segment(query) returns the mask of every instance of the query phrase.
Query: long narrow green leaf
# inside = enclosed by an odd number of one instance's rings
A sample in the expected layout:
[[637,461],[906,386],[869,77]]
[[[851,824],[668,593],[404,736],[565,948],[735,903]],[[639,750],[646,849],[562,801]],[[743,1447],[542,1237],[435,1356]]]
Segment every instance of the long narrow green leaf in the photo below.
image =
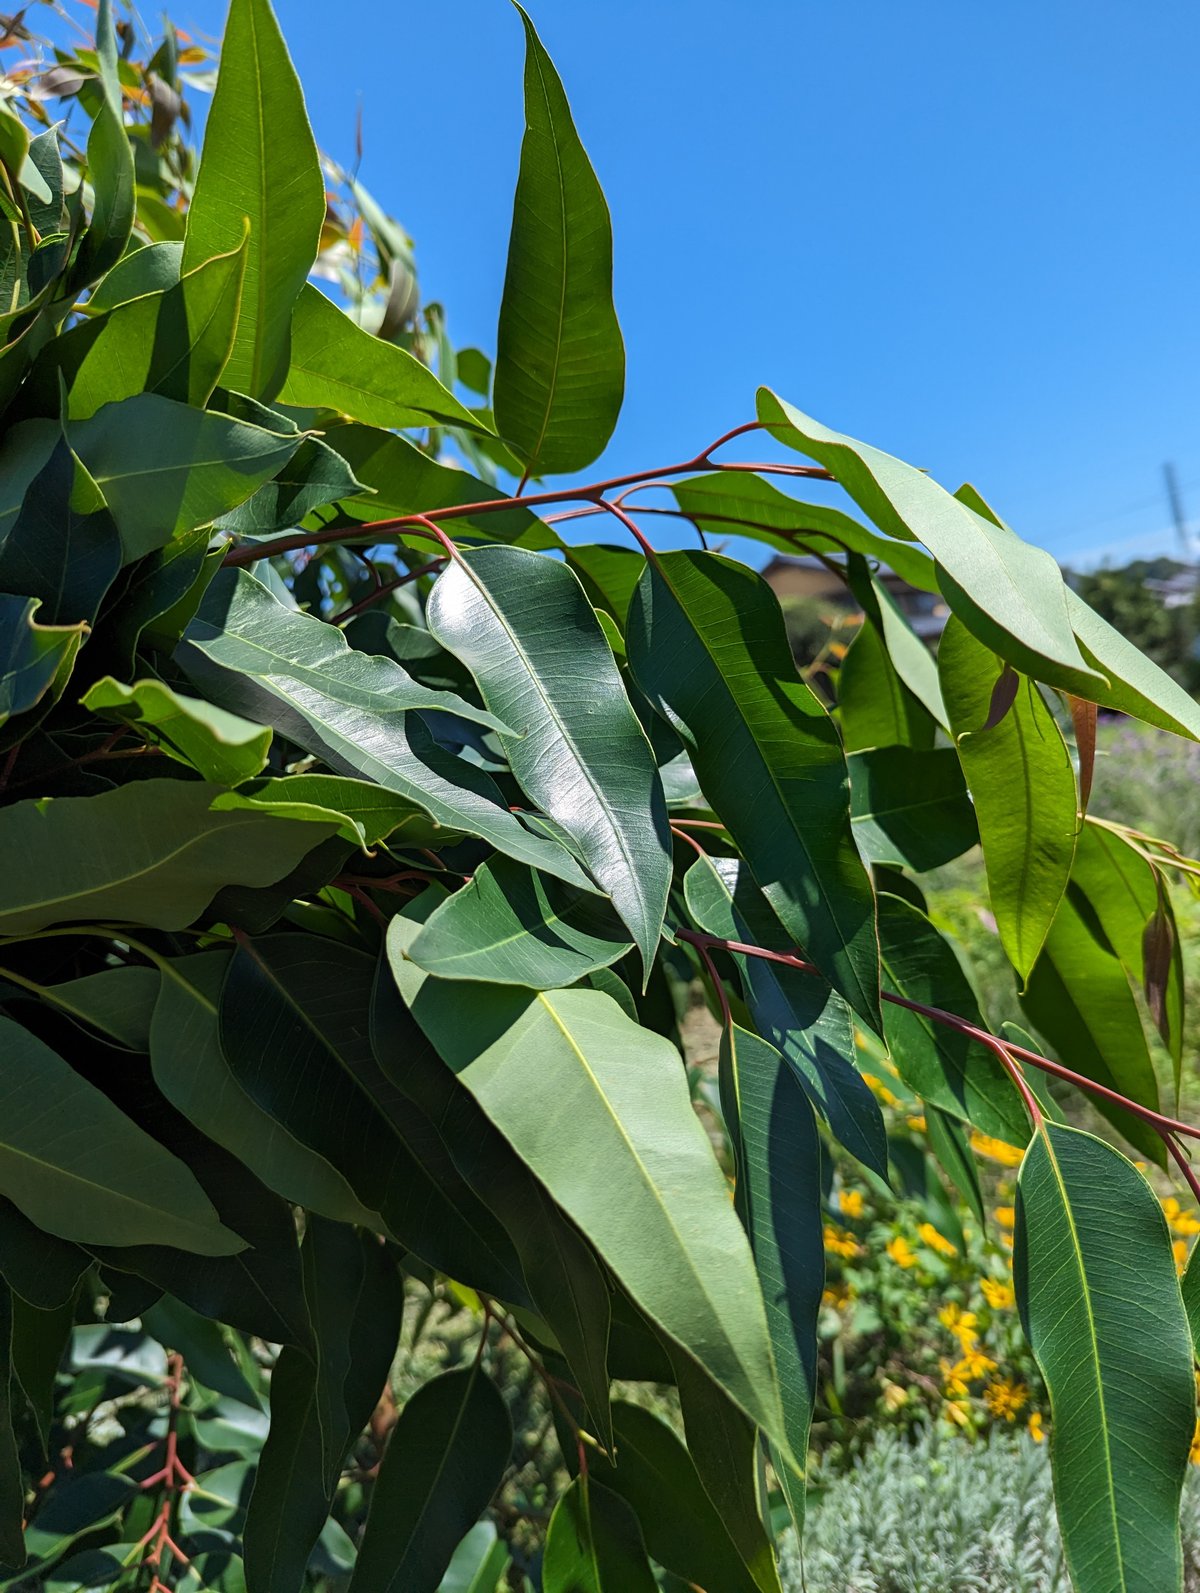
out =
[[[139,559],[199,526],[205,526],[246,499],[288,462],[303,440],[300,432],[278,432],[184,404],[157,393],[142,393],[103,407],[85,420],[65,423],[67,442],[101,493],[120,531],[125,563]],[[31,420],[10,428],[0,443],[0,537],[7,533],[21,508],[28,487],[47,462],[61,435],[58,421]]]
[[169,1102],[202,1132],[239,1159],[271,1190],[315,1213],[349,1223],[372,1224],[373,1214],[362,1205],[341,1173],[326,1159],[296,1138],[245,1091],[221,1049],[218,1024],[220,994],[230,958],[228,951],[218,950],[165,960],[150,1030],[149,1046],[155,1082]]
[[58,626],[40,623],[34,617],[40,606],[38,599],[0,593],[0,726],[12,716],[30,711],[68,670],[87,630],[84,625]]
[[72,450],[65,436],[60,436],[44,468],[30,484],[8,536],[0,544],[0,589],[39,600],[42,624],[94,623],[103,599],[123,564],[120,532],[96,484]]
[[66,386],[68,416],[73,420],[87,419],[103,405],[150,391],[203,409],[219,381],[231,349],[239,311],[245,256],[245,246],[200,264],[168,288],[136,298],[77,326],[47,345],[30,374],[23,391],[24,413],[58,414],[60,382]]
[[90,798],[63,798],[16,803],[0,812],[0,845],[7,863],[0,885],[0,934],[24,934],[62,922],[116,919],[163,929],[181,929],[192,923],[223,885],[267,886],[287,874],[336,826],[296,822],[253,811],[217,812],[212,805],[221,788],[196,781],[142,780]]
[[512,1443],[512,1428],[505,1402],[493,1383],[477,1368],[447,1372],[422,1385],[408,1401],[392,1433],[375,1488],[350,1593],[435,1593],[459,1540],[487,1506],[507,1467]]
[[444,826],[482,836],[510,855],[586,889],[588,878],[562,845],[529,832],[510,811],[496,784],[480,769],[443,751],[410,709],[440,709],[493,726],[499,721],[456,695],[423,687],[391,660],[352,651],[335,627],[285,607],[255,578],[239,571],[222,573],[212,583],[175,656],[207,698],[244,717],[273,726],[343,774],[365,776],[414,803]]
[[[884,1011],[885,1037],[899,1075],[925,1100],[990,1135],[1011,1144],[1024,1145],[1029,1133],[1022,1103],[997,1057],[981,1043],[920,1013],[887,1002]],[[951,1012],[982,1029],[987,1027],[955,951],[918,907],[893,895],[879,894],[879,918],[885,990],[904,999]]]
[[993,706],[1005,665],[954,619],[943,632],[938,655],[939,672],[952,730],[977,815],[993,911],[1004,950],[1023,981],[1027,979],[1049,932],[1070,875],[1078,827],[1075,775],[1062,733],[1031,679],[1017,679],[1011,706],[995,724]]
[[[772,1045],[734,1024],[723,1032],[719,1064],[721,1096],[737,1165],[736,1205],[749,1236],[766,1311],[792,1454],[804,1464],[817,1380],[817,1324],[825,1275],[821,1205],[821,1148],[812,1109],[796,1075]],[[781,1462],[777,1472],[797,1526],[804,1517],[804,1484],[789,1465]]]
[[414,355],[363,330],[311,283],[302,288],[292,316],[290,362],[279,396],[280,402],[297,407],[330,410],[375,427],[410,428],[439,424],[478,428],[479,422]]
[[509,730],[501,735],[514,775],[529,798],[562,827],[628,927],[648,971],[661,931],[670,879],[671,859],[665,800],[649,743],[634,713],[607,642],[576,577],[564,564],[515,547],[492,547],[471,551],[452,563],[437,582],[428,604],[428,624],[435,637],[471,669],[486,703]]
[[[1159,1088],[1138,1007],[1125,970],[1079,878],[1074,879],[1062,902],[1042,952],[1020,1000],[1034,1028],[1049,1042],[1055,1053],[1077,1072],[1147,1107],[1158,1109]],[[1165,1155],[1158,1135],[1143,1120],[1098,1097],[1096,1104],[1144,1156],[1161,1164]]]
[[656,1593],[657,1586],[635,1514],[621,1498],[581,1475],[569,1485],[555,1506],[548,1529],[543,1566],[544,1593]]
[[32,1222],[63,1238],[86,1244],[120,1245],[145,1243],[175,1245],[202,1255],[230,1255],[244,1247],[244,1241],[224,1227],[190,1169],[135,1124],[42,1041],[9,1018],[0,1016],[0,1189]]
[[871,884],[852,837],[847,765],[835,725],[809,687],[798,679],[775,596],[754,571],[713,553],[680,552],[658,555],[648,563],[632,607],[627,639],[631,666],[642,691],[683,737],[705,796],[731,833],[770,904],[793,939],[867,1023],[879,1029],[878,952]]
[[72,274],[72,287],[77,290],[102,277],[122,256],[131,233],[135,212],[135,173],[133,152],[125,128],[111,0],[98,0],[96,47],[100,95],[87,145],[87,162],[94,197],[91,219],[81,245],[79,258]]
[[[1085,662],[1075,641],[1068,612],[1065,583],[1054,559],[945,491],[926,474],[873,447],[828,429],[764,388],[759,390],[759,417],[779,440],[825,465],[859,506],[890,536],[923,542],[948,578],[950,604],[985,643],[1006,658],[1013,643],[1024,651],[1022,655],[1039,661],[1037,676],[1086,696],[1103,681]],[[1013,659],[1022,668],[1031,667],[1018,658]]]
[[782,493],[774,484],[754,474],[718,472],[673,482],[671,489],[682,511],[714,536],[745,535],[794,555],[816,550],[837,556],[846,549],[883,562],[911,585],[930,592],[938,591],[933,559],[917,546],[880,536],[837,508],[801,502]]
[[235,784],[259,774],[265,765],[272,732],[200,700],[179,695],[159,680],[146,679],[127,686],[107,677],[94,683],[80,700],[82,705],[103,718],[130,725],[142,734],[148,745],[160,747],[169,756],[215,783]]
[[549,989],[570,985],[599,967],[608,967],[631,949],[624,927],[604,899],[542,878],[536,872],[502,857],[478,868],[470,882],[443,903],[429,919],[407,954],[419,967],[436,976]]
[[[852,1019],[848,1007],[824,979],[764,959],[735,955],[748,1005],[759,1033],[787,1060],[810,1099],[842,1144],[882,1178],[887,1172],[886,1132],[879,1106],[855,1064],[856,1050]],[[787,949],[787,935],[767,907],[745,867],[735,859],[709,858],[695,862],[685,878],[685,894],[689,911],[701,929],[726,939],[776,950]]]
[[254,397],[269,398],[278,391],[287,372],[292,311],[314,261],[325,212],[324,179],[298,79],[268,0],[231,0],[214,100],[207,118],[202,156],[188,213],[183,253],[184,272],[239,247],[249,218],[244,285],[234,341],[225,372],[225,385]]
[[497,340],[493,404],[500,433],[534,476],[580,470],[598,457],[614,430],[624,391],[624,346],[612,299],[612,234],[607,203],[576,131],[561,81],[526,12],[518,5],[526,35],[525,128]]
[[618,1494],[634,1511],[651,1557],[687,1583],[719,1589],[721,1593],[762,1593],[735,1546],[723,1521],[705,1491],[688,1450],[670,1427],[647,1408],[616,1400],[613,1412],[619,1462],[614,1466],[595,1456],[589,1462],[589,1477]]
[[1023,1322],[1049,1390],[1052,1413],[1052,1453],[1057,1509],[1076,1593],[1170,1593],[1183,1585],[1178,1512],[1194,1422],[1192,1348],[1165,1221],[1149,1185],[1123,1156],[1090,1134],[1048,1122],[1035,1135],[1019,1173],[1014,1275]]
[[582,989],[538,993],[426,978],[405,955],[416,927],[399,915],[388,926],[388,952],[397,985],[423,1029],[493,1122],[652,1320],[703,1365],[750,1417],[788,1449],[766,1323],[751,1254],[703,1130],[691,1107],[677,1051],[668,1042],[633,1023],[607,995]]

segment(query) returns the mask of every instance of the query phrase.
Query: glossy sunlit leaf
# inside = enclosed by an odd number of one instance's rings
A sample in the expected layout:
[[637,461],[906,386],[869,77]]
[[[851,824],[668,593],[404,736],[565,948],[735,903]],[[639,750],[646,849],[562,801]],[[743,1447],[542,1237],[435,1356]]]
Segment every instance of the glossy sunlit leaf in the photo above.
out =
[[352,651],[336,628],[286,607],[251,575],[224,571],[210,587],[175,656],[199,689],[226,709],[273,726],[343,774],[368,777],[421,808],[441,825],[483,836],[506,853],[583,887],[587,878],[564,847],[529,832],[509,810],[494,782],[482,770],[441,750],[411,709],[440,709],[493,726],[495,718],[456,695],[423,687],[393,661]]
[[28,413],[58,414],[60,381],[67,388],[69,419],[84,420],[105,404],[151,391],[203,409],[217,385],[231,349],[238,316],[245,259],[245,246],[200,264],[167,289],[138,297],[78,326],[49,345],[35,365],[22,396]]
[[[94,482],[120,530],[124,560],[128,563],[164,546],[173,538],[210,522],[243,501],[287,463],[301,442],[300,433],[279,433],[180,403],[156,393],[144,393],[104,407],[86,420],[67,422],[65,432],[69,445]],[[0,448],[0,535],[7,534],[21,507],[27,489],[46,464],[61,435],[58,421],[30,420],[10,429]]]
[[952,729],[977,816],[987,872],[990,899],[1003,947],[1022,980],[1026,980],[1046,939],[1070,875],[1078,825],[1075,777],[1063,734],[1032,680],[1021,679],[1011,708],[989,726],[994,693],[1005,666],[962,625],[951,620],[939,643],[939,673]]
[[890,536],[922,542],[940,565],[940,582],[958,616],[988,646],[1016,664],[1044,679],[1085,696],[1104,682],[1083,658],[1073,634],[1064,580],[1054,559],[944,490],[926,474],[873,447],[830,430],[764,388],[759,391],[759,418],[780,441],[824,465],[879,528]]
[[573,984],[596,968],[609,966],[631,949],[624,927],[604,898],[569,888],[509,859],[499,858],[477,869],[471,880],[437,909],[407,953],[425,972],[446,978],[469,979],[547,989]]
[[353,1593],[435,1593],[461,1537],[486,1508],[508,1465],[513,1431],[505,1403],[492,1381],[477,1367],[444,1373],[426,1383],[408,1400],[391,1435],[373,1495],[351,1587]]
[[[853,1023],[849,1008],[823,978],[764,959],[735,954],[747,1002],[759,1033],[786,1058],[812,1102],[847,1149],[884,1178],[887,1166],[886,1132],[879,1106],[857,1067]],[[689,912],[704,931],[737,942],[778,950],[787,950],[787,934],[768,908],[744,864],[729,858],[708,858],[696,862],[686,875],[685,890]]]
[[613,432],[624,392],[624,346],[612,299],[612,233],[607,203],[575,128],[562,83],[527,14],[518,6],[526,30],[525,128],[498,331],[493,404],[499,432],[533,476],[580,470],[598,457]]
[[87,1244],[173,1243],[203,1255],[233,1254],[245,1244],[223,1226],[190,1170],[142,1130],[38,1038],[8,1018],[0,1017],[0,1123],[0,1192],[15,1203],[30,1220],[57,1236]]
[[134,727],[149,745],[161,748],[167,755],[200,773],[202,777],[215,783],[232,784],[254,777],[265,767],[272,732],[199,699],[182,696],[156,680],[140,680],[127,687],[107,676],[90,687],[80,703],[103,718]]
[[1074,1587],[1081,1593],[1166,1593],[1183,1585],[1178,1510],[1194,1423],[1192,1348],[1165,1220],[1154,1194],[1134,1166],[1104,1142],[1076,1129],[1048,1123],[1034,1135],[1019,1174],[1014,1275],[1023,1322],[1050,1393],[1056,1504]]
[[332,411],[371,426],[400,429],[427,426],[431,424],[477,426],[474,416],[448,391],[428,367],[403,348],[370,335],[311,283],[301,290],[292,318],[290,364],[279,395],[280,402],[298,407]]
[[[1011,1144],[1025,1144],[1029,1130],[1021,1102],[996,1055],[976,1040],[924,1015],[889,1002],[884,1007],[884,1030],[890,1054],[900,1076],[923,1099],[992,1136]],[[987,1029],[974,994],[953,949],[924,914],[901,898],[881,892],[878,900],[884,990],[912,1002],[949,1011],[981,1029]]]
[[607,642],[575,576],[565,565],[522,549],[494,547],[474,550],[455,560],[439,579],[428,603],[428,623],[435,637],[470,668],[489,707],[510,730],[500,735],[516,778],[531,801],[562,827],[630,930],[647,971],[661,932],[671,867],[665,801],[649,744],[633,711]]
[[879,1028],[878,953],[871,885],[853,839],[846,762],[836,727],[813,692],[797,677],[777,601],[759,575],[717,554],[681,552],[660,555],[648,563],[631,610],[627,641],[631,666],[641,689],[683,737],[704,794],[737,843],[757,882],[794,942],[868,1023]]
[[903,746],[887,746],[851,754],[848,759],[851,791],[851,817],[858,848],[869,862],[903,866],[919,873],[948,863],[978,843],[978,825],[955,750],[945,747],[921,750]]
[[0,726],[12,716],[30,711],[68,671],[85,635],[84,625],[56,626],[41,623],[35,618],[40,606],[38,600],[0,592]]
[[164,929],[180,929],[192,923],[223,885],[266,885],[288,873],[323,837],[322,826],[285,820],[252,811],[216,812],[212,806],[221,789],[202,782],[142,780],[93,797],[20,802],[0,812],[0,845],[8,862],[0,883],[0,934],[28,933],[58,922],[120,919]]
[[120,533],[100,492],[66,440],[60,436],[45,466],[30,484],[7,536],[0,545],[0,589],[39,600],[39,621],[44,624],[94,623],[100,605],[123,563]]
[[404,955],[415,934],[415,925],[398,916],[389,925],[388,950],[397,985],[426,1034],[496,1125],[650,1318],[703,1365],[745,1412],[787,1447],[765,1319],[751,1256],[705,1134],[692,1110],[678,1054],[668,1042],[633,1023],[612,999],[594,990],[531,992],[428,978]]
[[656,1593],[657,1585],[648,1561],[637,1517],[623,1499],[582,1475],[570,1484],[556,1504],[548,1528],[543,1565],[544,1593]]
[[[736,1162],[736,1204],[751,1242],[780,1384],[785,1421],[794,1457],[804,1463],[817,1379],[817,1322],[825,1276],[821,1198],[821,1148],[812,1109],[795,1072],[772,1045],[733,1023],[723,1032],[719,1063],[721,1095]],[[795,1521],[804,1519],[804,1485],[789,1465],[781,1463],[777,1471]]]
[[129,252],[96,284],[88,299],[88,313],[97,314],[146,295],[164,292],[179,282],[181,275],[183,244],[178,241],[160,241]]
[[324,183],[301,89],[268,0],[233,0],[226,26],[218,82],[206,123],[203,151],[188,212],[182,262],[185,273],[211,259],[238,249],[249,218],[244,281],[235,337],[225,373],[225,386],[255,397],[270,397],[278,391],[287,371],[292,310],[313,264],[325,210]]

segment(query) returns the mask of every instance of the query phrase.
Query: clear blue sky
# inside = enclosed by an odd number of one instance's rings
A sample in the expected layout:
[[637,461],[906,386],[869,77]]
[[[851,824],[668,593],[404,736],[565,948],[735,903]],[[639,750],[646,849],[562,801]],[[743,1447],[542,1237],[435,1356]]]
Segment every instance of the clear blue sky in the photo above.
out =
[[[1020,532],[1070,563],[1174,548],[1161,465],[1176,461],[1190,519],[1200,533],[1200,7],[1192,0],[1001,0],[846,0],[818,5],[791,0],[528,0],[560,71],[614,215],[617,302],[630,354],[626,406],[609,456],[616,470],[678,458],[753,413],[754,387],[765,380],[817,418],[928,468],[949,487],[971,478]],[[352,159],[355,103],[362,96],[367,144],[362,178],[415,235],[424,291],[447,302],[455,341],[492,348],[522,124],[520,22],[504,0],[450,0],[420,6],[389,0],[275,0],[309,99],[319,141],[339,159]],[[176,18],[218,32],[225,6],[218,0],[175,0]]]

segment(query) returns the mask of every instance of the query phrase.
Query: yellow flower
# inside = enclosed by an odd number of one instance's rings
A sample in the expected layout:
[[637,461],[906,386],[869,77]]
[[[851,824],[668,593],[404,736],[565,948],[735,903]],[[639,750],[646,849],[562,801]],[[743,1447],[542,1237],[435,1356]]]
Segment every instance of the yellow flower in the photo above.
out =
[[958,1252],[955,1246],[948,1240],[931,1224],[927,1222],[921,1224],[918,1229],[919,1236],[924,1243],[938,1254],[947,1258],[956,1256]]
[[854,1259],[862,1254],[862,1248],[853,1235],[830,1224],[826,1224],[823,1230],[824,1246],[827,1251],[844,1259]]
[[1195,1427],[1189,1455],[1189,1459],[1192,1464],[1200,1465],[1200,1418],[1198,1418]]
[[852,1294],[846,1284],[831,1284],[823,1290],[821,1301],[822,1305],[836,1310],[840,1310],[849,1303]]
[[956,1398],[965,1398],[969,1392],[968,1384],[963,1376],[959,1367],[942,1358],[940,1362],[945,1393]]
[[1011,1206],[997,1206],[993,1212],[994,1219],[1003,1227],[1012,1228],[1015,1224],[1015,1208]]
[[938,1320],[949,1332],[957,1338],[964,1349],[972,1347],[978,1340],[979,1335],[976,1329],[977,1318],[975,1313],[965,1312],[954,1302],[943,1307],[938,1313]]
[[1012,1283],[998,1282],[989,1278],[982,1278],[981,1283],[981,1288],[989,1306],[994,1310],[1010,1309],[1015,1304],[1015,1293]]
[[918,1133],[925,1133],[927,1127],[925,1115],[912,1115],[907,1118],[908,1127]]
[[1190,1212],[1186,1211],[1174,1197],[1167,1197],[1162,1203],[1164,1214],[1171,1229],[1178,1235],[1188,1238],[1200,1232],[1200,1221]]
[[894,1108],[900,1105],[899,1099],[877,1077],[864,1071],[862,1077],[881,1104]]
[[865,1207],[864,1198],[860,1190],[853,1189],[842,1189],[839,1196],[839,1205],[844,1216],[850,1219],[857,1219],[863,1216]]
[[1000,1140],[975,1131],[970,1135],[970,1145],[976,1153],[1007,1167],[1014,1167],[1019,1165],[1023,1158],[1024,1152],[1019,1148]]
[[1182,1276],[1187,1267],[1189,1248],[1186,1239],[1175,1239],[1172,1243],[1172,1250],[1178,1275]]
[[993,1417],[1013,1422],[1017,1414],[1028,1401],[1028,1391],[1024,1385],[1007,1379],[998,1379],[989,1383],[984,1392],[984,1400]]
[[997,1368],[997,1363],[977,1348],[964,1346],[964,1354],[953,1370],[962,1381],[972,1381],[983,1378]]
[[890,1258],[899,1266],[906,1269],[915,1265],[917,1259],[905,1237],[897,1235],[886,1245],[886,1251]]
[[1044,1443],[1045,1436],[1042,1413],[1035,1411],[1028,1418],[1028,1432],[1033,1441],[1039,1444]]
[[970,1420],[969,1407],[957,1400],[948,1400],[942,1408],[947,1418],[959,1426],[964,1427],[968,1426]]

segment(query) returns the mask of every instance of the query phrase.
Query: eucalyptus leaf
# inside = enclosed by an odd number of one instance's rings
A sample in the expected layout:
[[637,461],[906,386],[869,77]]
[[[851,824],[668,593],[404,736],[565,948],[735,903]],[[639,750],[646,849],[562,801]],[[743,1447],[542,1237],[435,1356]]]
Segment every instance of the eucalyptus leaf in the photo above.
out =
[[525,10],[517,7],[526,31],[525,127],[497,339],[494,398],[497,428],[507,444],[518,452],[530,476],[579,470],[598,457],[614,430],[624,391],[624,346],[612,301],[612,236],[608,206],[574,125],[562,83]]

